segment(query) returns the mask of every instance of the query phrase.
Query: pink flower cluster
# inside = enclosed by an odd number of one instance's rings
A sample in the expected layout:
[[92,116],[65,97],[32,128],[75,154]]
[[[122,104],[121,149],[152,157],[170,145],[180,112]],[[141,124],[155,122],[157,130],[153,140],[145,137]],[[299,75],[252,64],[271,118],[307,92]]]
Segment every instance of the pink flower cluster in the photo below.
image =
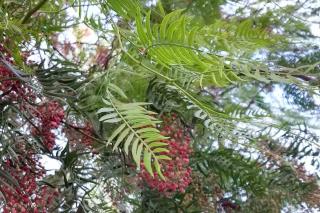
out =
[[170,137],[170,139],[163,141],[168,143],[168,153],[162,153],[169,156],[172,160],[165,160],[161,161],[161,164],[165,180],[161,179],[155,171],[154,178],[148,173],[142,165],[142,170],[139,175],[143,183],[144,181],[151,189],[156,190],[166,196],[169,196],[178,191],[180,192],[184,192],[191,182],[191,169],[189,166],[189,156],[191,152],[190,143],[191,140],[187,130],[185,128],[175,114],[162,115],[163,123],[161,134]]

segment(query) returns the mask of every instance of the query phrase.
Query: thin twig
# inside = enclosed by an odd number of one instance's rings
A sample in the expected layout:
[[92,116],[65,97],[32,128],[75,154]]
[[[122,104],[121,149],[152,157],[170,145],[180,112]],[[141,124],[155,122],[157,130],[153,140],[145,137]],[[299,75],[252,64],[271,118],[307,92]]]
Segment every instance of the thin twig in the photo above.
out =
[[39,10],[47,1],[48,0],[43,0],[41,1],[32,9],[25,15],[21,22],[22,24],[26,24],[27,22],[33,14]]
[[68,123],[69,122],[63,121],[61,122],[63,123],[67,126],[72,128],[76,131],[87,137],[88,137],[102,144],[106,144],[104,143],[106,142],[98,138],[92,136],[88,134],[87,134],[80,129],[84,129],[82,127],[78,127]]

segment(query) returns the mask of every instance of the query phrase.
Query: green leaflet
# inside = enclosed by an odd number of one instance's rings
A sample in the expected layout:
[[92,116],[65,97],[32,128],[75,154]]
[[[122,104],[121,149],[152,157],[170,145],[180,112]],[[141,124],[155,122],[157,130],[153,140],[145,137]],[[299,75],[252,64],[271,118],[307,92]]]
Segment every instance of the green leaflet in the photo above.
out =
[[114,138],[118,136],[118,134],[127,126],[125,124],[121,124],[112,134],[109,138],[107,144],[111,143],[111,142]]
[[[208,85],[213,85],[219,87],[224,87],[238,82],[243,80],[236,71],[238,67],[229,66],[231,62],[233,65],[235,61],[241,61],[240,55],[244,53],[237,50],[246,50],[251,53],[260,48],[268,47],[274,43],[270,35],[263,30],[254,27],[251,20],[246,20],[239,23],[229,23],[221,21],[216,21],[213,25],[205,26],[196,26],[191,17],[180,13],[184,10],[176,10],[164,16],[160,24],[151,25],[150,17],[152,12],[146,12],[145,25],[142,21],[143,17],[139,12],[136,16],[136,29],[140,42],[148,49],[147,54],[159,64],[172,69],[179,66],[196,74],[196,80],[202,88]],[[271,73],[260,74],[256,75],[250,72],[241,70],[241,72],[247,76],[264,82],[272,80],[281,80],[278,75],[274,76],[267,76]],[[209,53],[211,49],[218,51],[227,51],[229,55],[237,57],[233,61],[217,54]],[[255,66],[249,65],[250,69]]]
[[[120,147],[124,149],[125,153],[128,154],[131,152],[132,157],[136,164],[139,170],[141,162],[140,161],[142,155],[146,170],[153,176],[153,167],[155,171],[159,172],[160,164],[159,160],[167,159],[163,153],[159,159],[158,158],[159,153],[168,152],[166,148],[168,144],[160,141],[167,139],[167,138],[160,134],[159,130],[155,128],[156,124],[160,122],[154,117],[149,114],[156,114],[144,108],[148,103],[141,102],[131,103],[123,103],[113,98],[110,91],[116,92],[118,94],[123,92],[119,91],[110,90],[108,99],[103,101],[107,106],[98,110],[97,113],[100,117],[98,121],[110,123],[112,121],[119,123],[108,139],[107,144],[113,143],[113,151]],[[159,176],[163,175],[159,173]]]
[[122,1],[116,0],[108,0],[107,3],[109,6],[110,7],[120,15],[128,19],[135,17],[136,14],[139,13],[140,9],[140,3],[136,0],[120,0]]
[[144,160],[143,158],[144,165],[146,169],[153,178],[154,176],[151,164],[151,154],[145,147],[144,154]]
[[[150,12],[147,13],[145,26],[144,24],[143,26],[141,14],[136,16],[136,30],[140,40],[148,49],[148,54],[158,62],[163,65],[174,66],[182,66],[193,71],[197,71],[198,79],[203,78],[203,72],[210,72],[211,76],[209,82],[221,87],[233,82],[228,77],[225,73],[220,73],[225,71],[221,70],[218,74],[211,71],[211,60],[217,60],[220,64],[219,58],[215,59],[212,56],[206,63],[201,52],[193,49],[193,44],[198,28],[199,27],[193,27],[190,33],[187,33],[187,27],[190,21],[190,19],[184,15],[181,15],[182,10],[177,10],[165,16],[162,21],[159,28],[155,27],[151,31],[150,20]],[[219,77],[213,76],[219,74]],[[203,83],[201,80],[201,86]]]
[[161,132],[157,129],[153,128],[145,128],[137,130],[137,133],[152,132]]
[[157,148],[152,151],[156,152],[169,152],[169,150],[164,148]]
[[158,158],[156,159],[163,160],[171,160],[171,158],[165,155],[160,155],[156,157]]
[[133,138],[134,140],[134,135],[136,134],[132,133],[127,137],[127,138],[124,144],[124,149],[126,154],[128,155],[129,151],[129,147],[132,142]]
[[[136,164],[137,162],[137,168],[140,169],[140,159],[142,152],[143,148],[143,144],[142,143],[139,145],[138,146],[136,153],[133,153],[133,159],[134,157]],[[153,172],[149,170],[148,172]]]
[[112,108],[102,108],[98,110],[97,113],[97,114],[110,112],[114,112],[114,109]]
[[116,113],[109,113],[111,114],[107,114],[103,116],[99,119],[99,121],[103,121],[113,118],[115,118],[119,115]]
[[128,134],[129,134],[130,130],[131,129],[127,128],[123,131],[122,132],[117,139],[114,145],[113,150],[114,151],[124,139]]
[[153,142],[149,144],[149,147],[154,147],[167,146],[167,143],[163,142]]
[[127,96],[125,94],[117,85],[109,83],[108,88],[110,90],[116,93],[121,97],[125,99],[127,99]]
[[166,34],[167,36],[166,32],[168,23],[182,12],[182,10],[177,10],[165,16],[161,23],[160,28],[160,39],[164,40],[165,38],[166,40]]
[[147,46],[149,43],[149,42],[146,32],[144,30],[142,23],[142,18],[139,12],[138,15],[136,17],[136,23],[137,33],[140,40],[142,44],[143,44]]
[[147,13],[146,19],[146,23],[145,26],[146,24],[146,29],[148,40],[148,41],[152,41],[153,37],[152,32],[150,20],[151,12],[151,11],[150,9]]
[[139,138],[137,138],[137,140],[136,138],[132,144],[132,154],[133,158],[139,168],[140,165],[140,161],[138,157],[140,157],[136,155],[139,141]]
[[109,123],[117,123],[121,121],[121,118],[113,118],[111,119],[105,120],[102,122]]
[[165,178],[162,173],[161,168],[161,166],[158,161],[154,161],[156,162],[153,164],[155,164],[155,168],[161,179],[165,180]]

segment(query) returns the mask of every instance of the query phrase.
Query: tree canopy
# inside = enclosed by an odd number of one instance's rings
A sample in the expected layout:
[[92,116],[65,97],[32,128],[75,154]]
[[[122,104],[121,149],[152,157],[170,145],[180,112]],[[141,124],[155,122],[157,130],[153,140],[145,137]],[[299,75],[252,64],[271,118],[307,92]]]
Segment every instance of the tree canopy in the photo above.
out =
[[2,0],[0,4],[0,120],[0,212],[25,213],[50,212],[160,212],[254,212],[316,212],[320,210],[320,133],[319,129],[320,41],[320,6],[317,0],[272,1],[268,0],[93,0],[23,0]]

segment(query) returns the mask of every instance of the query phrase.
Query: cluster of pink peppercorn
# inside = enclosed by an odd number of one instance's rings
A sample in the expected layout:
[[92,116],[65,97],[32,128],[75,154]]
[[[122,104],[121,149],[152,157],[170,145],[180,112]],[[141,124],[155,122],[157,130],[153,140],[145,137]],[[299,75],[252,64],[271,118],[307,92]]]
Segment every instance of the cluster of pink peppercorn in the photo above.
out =
[[[161,161],[161,164],[165,180],[161,179],[155,171],[153,178],[142,165],[142,170],[139,175],[142,183],[146,183],[150,189],[159,191],[162,195],[169,196],[176,192],[184,192],[191,182],[191,169],[189,166],[189,156],[191,152],[190,143],[191,139],[189,134],[186,128],[182,124],[176,114],[168,114],[162,116],[163,124],[161,128],[161,133],[162,135],[170,137],[170,139],[162,141],[168,143],[168,148],[169,152],[165,154],[171,158],[171,160],[165,160]],[[142,186],[145,184],[141,184]]]
[[58,128],[62,121],[64,117],[64,110],[58,102],[54,101],[50,101],[42,104],[38,106],[38,107],[34,114],[39,119],[39,123],[37,128],[33,129],[33,135],[41,136],[42,137],[44,146],[50,151],[52,150],[55,144],[55,134],[51,131]]
[[23,157],[21,155],[16,159],[7,159],[4,164],[2,169],[9,173],[14,180],[15,184],[8,185],[4,184],[0,184],[0,191],[4,194],[6,203],[4,206],[3,211],[5,213],[41,213],[39,212],[47,213],[52,205],[55,197],[57,197],[59,193],[54,189],[46,185],[38,185],[37,180],[43,178],[45,174],[45,170],[40,164],[38,158],[32,150],[24,146],[20,146],[19,150],[24,152]]
[[[4,204],[2,209],[4,213],[39,213],[37,212],[47,213],[52,205],[54,198],[58,196],[58,192],[46,185],[39,185],[38,181],[44,177],[46,172],[39,161],[39,157],[33,148],[28,145],[17,140],[15,144],[15,158],[4,158],[1,165],[1,169],[11,175],[9,179],[3,176],[0,177],[0,202]],[[9,68],[14,66],[14,61],[9,52],[0,43],[1,60],[6,60],[0,62],[0,102],[6,102],[17,105],[20,110],[24,113],[31,113],[37,121],[32,130],[32,134],[41,137],[45,146],[48,150],[52,150],[55,144],[55,135],[52,130],[58,128],[64,117],[64,111],[58,102],[52,101],[47,102],[35,107],[37,96],[32,89],[18,78]]]

